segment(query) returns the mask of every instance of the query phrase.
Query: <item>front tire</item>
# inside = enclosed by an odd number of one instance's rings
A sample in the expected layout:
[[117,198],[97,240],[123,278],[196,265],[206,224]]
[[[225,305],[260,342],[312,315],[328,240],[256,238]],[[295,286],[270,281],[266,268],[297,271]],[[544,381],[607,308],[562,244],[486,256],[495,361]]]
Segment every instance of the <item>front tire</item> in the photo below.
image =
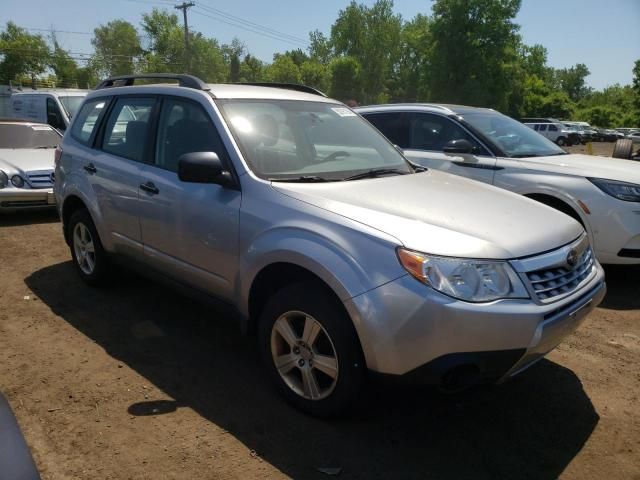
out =
[[259,327],[259,342],[262,359],[272,380],[283,397],[296,408],[311,415],[321,417],[332,417],[344,413],[353,406],[365,383],[366,368],[355,328],[338,299],[322,285],[317,282],[304,282],[284,287],[269,300],[261,315]]
[[559,146],[563,146],[567,145],[567,142],[565,137],[559,137],[558,139],[557,137],[556,144]]
[[106,252],[102,246],[98,233],[89,212],[84,208],[73,213],[70,219],[68,227],[70,242],[70,248],[73,261],[76,270],[84,282],[92,286],[96,286],[104,284],[108,279],[110,268]]

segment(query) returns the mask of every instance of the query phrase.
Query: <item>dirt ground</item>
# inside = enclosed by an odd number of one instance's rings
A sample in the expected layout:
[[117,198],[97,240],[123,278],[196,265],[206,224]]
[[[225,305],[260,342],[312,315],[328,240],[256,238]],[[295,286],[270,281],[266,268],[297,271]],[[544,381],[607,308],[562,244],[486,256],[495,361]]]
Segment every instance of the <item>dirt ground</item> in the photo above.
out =
[[339,468],[344,479],[402,478],[481,479],[640,479],[640,268],[607,268],[608,292],[606,299],[577,332],[539,364],[507,384],[480,388],[449,397],[426,387],[374,384],[359,412],[349,419],[328,422],[309,418],[287,407],[271,389],[259,364],[253,339],[243,337],[228,315],[199,304],[145,278],[125,273],[108,289],[93,289],[83,285],[74,271],[55,214],[23,214],[0,218],[0,389],[9,399],[44,479],[179,479],[328,478],[318,468]]

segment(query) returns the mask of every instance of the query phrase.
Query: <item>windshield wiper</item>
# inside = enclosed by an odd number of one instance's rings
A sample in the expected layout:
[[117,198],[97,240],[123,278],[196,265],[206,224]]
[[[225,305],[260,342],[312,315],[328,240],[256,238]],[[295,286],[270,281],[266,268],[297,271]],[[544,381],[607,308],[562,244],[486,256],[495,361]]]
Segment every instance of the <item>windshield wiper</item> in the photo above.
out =
[[521,154],[511,155],[510,158],[528,158],[545,157],[549,156],[566,155],[569,153],[567,152],[555,152],[557,153],[543,154],[535,154],[531,153],[525,154]]
[[335,181],[327,178],[313,175],[305,175],[303,176],[287,178],[268,178],[269,181],[276,182],[290,182],[307,183],[311,183],[328,182]]
[[376,168],[378,169],[373,169],[346,177],[341,180],[346,181],[368,178],[375,178],[387,174],[397,174],[404,175],[410,173],[396,168]]
[[47,146],[42,146],[34,147],[37,149],[46,149],[55,148],[58,146],[56,145],[51,145]]

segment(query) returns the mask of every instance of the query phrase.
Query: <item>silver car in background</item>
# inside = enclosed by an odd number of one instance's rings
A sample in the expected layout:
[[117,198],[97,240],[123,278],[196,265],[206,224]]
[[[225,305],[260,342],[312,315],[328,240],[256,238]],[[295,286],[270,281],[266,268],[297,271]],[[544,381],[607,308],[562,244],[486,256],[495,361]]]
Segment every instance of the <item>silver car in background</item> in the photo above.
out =
[[[582,227],[568,216],[526,198],[490,186],[410,164],[382,135],[349,108],[305,86],[208,85],[190,76],[171,76],[179,85],[134,85],[138,77],[111,78],[89,95],[63,140],[56,169],[55,191],[65,235],[78,273],[91,286],[108,280],[112,260],[125,260],[235,306],[246,332],[257,332],[261,353],[269,375],[284,397],[299,409],[321,417],[339,414],[358,400],[369,371],[393,375],[419,375],[427,381],[457,388],[476,382],[505,380],[539,360],[579,325],[605,294],[604,278]],[[135,120],[125,113],[134,109]]]
[[53,184],[53,174],[55,149],[61,139],[61,135],[49,125],[17,120],[0,120],[0,213],[19,210],[48,207],[54,207]]

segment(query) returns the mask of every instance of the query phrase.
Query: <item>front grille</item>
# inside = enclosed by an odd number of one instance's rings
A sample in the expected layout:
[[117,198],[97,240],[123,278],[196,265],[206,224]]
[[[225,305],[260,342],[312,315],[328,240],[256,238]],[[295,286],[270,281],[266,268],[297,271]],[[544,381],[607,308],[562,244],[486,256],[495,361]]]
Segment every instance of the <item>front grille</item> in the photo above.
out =
[[29,183],[33,189],[42,188],[51,188],[53,185],[53,169],[49,170],[45,170],[33,171],[27,172],[27,176]]
[[588,278],[595,267],[595,262],[591,247],[587,247],[583,252],[578,259],[574,268],[567,265],[533,271],[526,274],[532,288],[539,300],[547,302],[556,298],[556,297],[568,295],[577,289],[584,280]]

